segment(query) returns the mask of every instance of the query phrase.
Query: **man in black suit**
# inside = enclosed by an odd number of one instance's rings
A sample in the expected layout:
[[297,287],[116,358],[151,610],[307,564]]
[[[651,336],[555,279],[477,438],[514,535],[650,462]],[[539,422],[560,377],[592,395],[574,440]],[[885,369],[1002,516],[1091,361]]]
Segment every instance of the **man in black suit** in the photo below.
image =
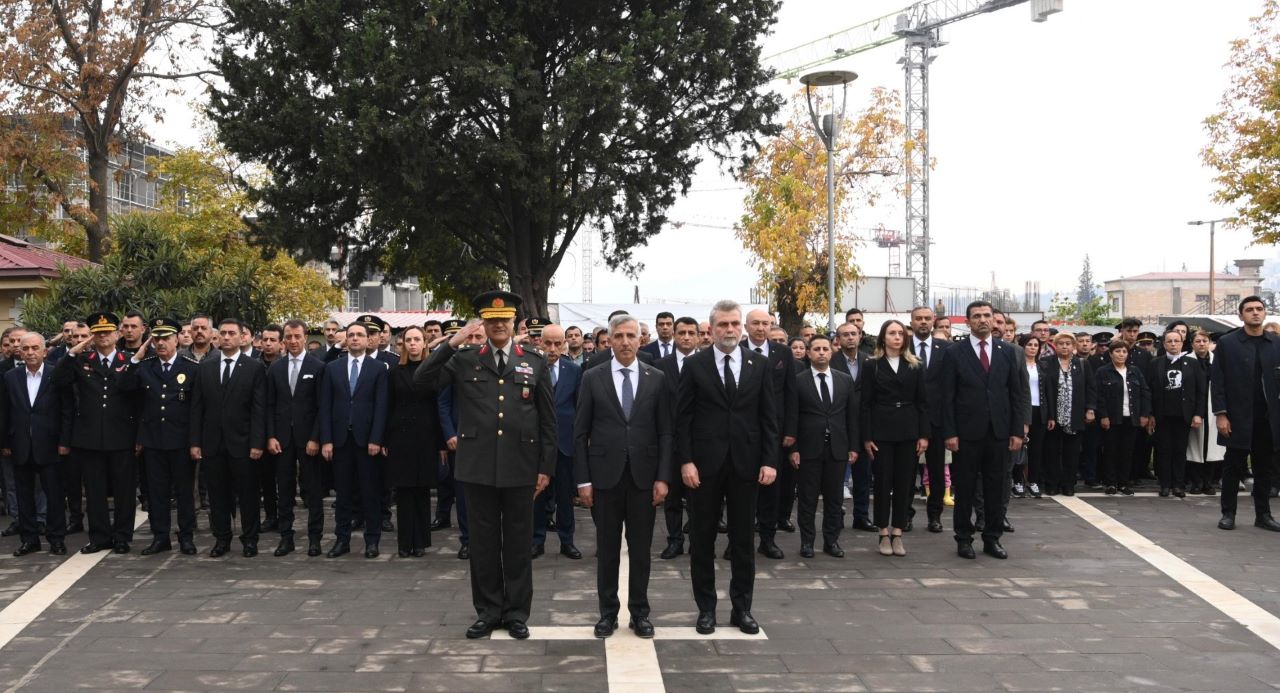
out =
[[[862,368],[868,359],[868,354],[860,349],[864,334],[854,321],[850,321],[836,327],[836,350],[831,359],[830,368],[848,373],[852,378],[859,397]],[[874,532],[878,529],[870,519],[871,505],[870,497],[873,477],[871,464],[855,465],[851,467],[849,475],[853,510],[852,528],[863,531]],[[850,315],[861,319],[861,312],[857,309],[851,309]],[[856,441],[857,446],[861,447],[861,441]]]
[[345,330],[339,322],[333,319],[326,321],[323,331],[327,346],[321,359],[326,363],[341,357],[345,352],[344,348],[345,344]]
[[699,612],[695,629],[702,634],[714,633],[716,625],[716,601],[714,547],[721,502],[727,502],[731,574],[729,593],[732,604],[731,623],[750,635],[760,631],[751,611],[755,566],[751,542],[759,486],[775,482],[779,435],[779,417],[768,360],[741,346],[742,318],[739,304],[726,300],[715,303],[710,318],[714,346],[689,358],[681,375],[676,423],[677,451],[683,483],[692,490],[691,574],[695,599]]
[[46,347],[44,337],[31,331],[23,336],[18,352],[25,365],[4,373],[4,399],[0,406],[6,413],[4,425],[0,425],[5,455],[11,455],[13,460],[21,544],[13,556],[22,556],[41,550],[37,518],[35,482],[38,477],[47,499],[47,517],[45,532],[52,555],[66,555],[64,539],[66,528],[64,497],[59,478],[59,456],[69,452],[72,427],[73,405],[70,394],[53,385],[53,367],[45,365]]
[[294,520],[295,494],[300,477],[304,504],[307,510],[307,555],[312,557],[320,555],[324,518],[323,501],[325,494],[320,457],[319,413],[319,395],[325,364],[305,350],[306,324],[299,320],[288,320],[283,326],[284,355],[268,368],[266,382],[266,420],[267,452],[275,458],[275,482],[278,498],[280,543],[274,552],[275,557],[287,555],[295,549],[293,524]]
[[1280,524],[1271,515],[1269,493],[1274,470],[1274,455],[1280,436],[1280,405],[1274,402],[1275,393],[1280,392],[1280,338],[1263,330],[1267,308],[1259,296],[1249,296],[1241,301],[1237,310],[1244,325],[1219,339],[1214,355],[1209,383],[1219,442],[1227,448],[1223,468],[1220,529],[1231,530],[1235,528],[1238,488],[1244,475],[1246,459],[1251,460],[1254,480],[1255,527],[1280,532]]
[[176,500],[179,548],[184,555],[194,555],[197,551],[193,538],[196,517],[194,499],[195,467],[189,448],[193,391],[199,370],[196,361],[178,350],[177,337],[180,326],[173,318],[162,317],[152,320],[150,338],[136,349],[131,359],[134,364],[123,388],[141,395],[137,445],[147,472],[145,476],[150,528],[153,536],[151,544],[142,550],[143,556],[171,550],[171,503]]
[[[688,358],[695,353],[699,340],[699,326],[696,319],[685,315],[675,321],[674,332],[675,351],[658,362],[657,367],[663,371],[673,410],[678,394],[678,389],[681,373]],[[672,483],[664,503],[664,516],[668,534],[666,546],[660,555],[662,559],[672,559],[684,553],[684,509],[689,496],[688,491],[682,483]]]
[[622,535],[625,524],[629,557],[629,628],[642,638],[653,638],[647,594],[650,570],[650,553],[657,506],[664,500],[672,474],[671,463],[672,432],[669,389],[663,371],[638,362],[635,356],[640,340],[638,322],[629,316],[618,316],[610,321],[610,344],[615,357],[608,368],[598,368],[585,375],[581,384],[574,428],[575,436],[574,474],[580,499],[590,508],[597,528],[597,588],[601,617],[595,627],[595,637],[608,638],[616,629],[619,610],[618,585]]
[[655,362],[673,354],[677,348],[675,342],[675,316],[670,312],[664,311],[657,314],[655,319],[656,339],[640,348],[640,351],[647,353],[652,356]]
[[233,503],[237,504],[241,529],[242,554],[246,557],[256,556],[260,529],[259,486],[256,462],[261,459],[265,448],[265,370],[260,361],[243,353],[240,348],[241,324],[236,318],[224,318],[218,325],[220,354],[215,358],[209,358],[199,364],[193,396],[190,438],[190,453],[193,460],[202,462],[209,495],[210,522],[215,541],[209,555],[216,558],[229,553],[232,535],[231,512]]
[[949,348],[939,377],[943,412],[943,435],[947,449],[953,453],[952,479],[955,502],[953,519],[959,556],[969,559],[975,558],[973,547],[973,507],[977,483],[983,484],[985,506],[984,553],[999,559],[1007,558],[1007,553],[1000,543],[1004,517],[1004,486],[1009,483],[1009,456],[1004,452],[1020,450],[1029,422],[1026,415],[1030,410],[1028,382],[1025,368],[1010,345],[992,337],[993,309],[986,301],[974,301],[965,308],[971,337]]
[[784,553],[775,543],[776,532],[780,527],[788,531],[795,531],[790,517],[795,495],[796,477],[794,468],[786,462],[784,448],[790,448],[795,441],[797,400],[794,358],[789,349],[772,342],[767,337],[773,325],[773,317],[765,310],[755,309],[747,313],[745,328],[746,336],[741,346],[767,360],[772,394],[775,399],[775,408],[780,417],[781,447],[775,451],[776,462],[779,466],[775,483],[758,488],[757,525],[759,536],[758,553],[772,559],[783,559]]
[[926,465],[929,477],[929,494],[926,506],[929,532],[939,533],[943,531],[941,519],[946,486],[945,445],[940,433],[942,426],[941,388],[938,378],[942,370],[942,360],[945,354],[946,343],[933,338],[933,328],[936,317],[933,309],[926,306],[918,306],[911,311],[911,329],[910,350],[920,359],[925,370],[925,384],[931,432],[935,432],[925,453]]
[[789,455],[790,466],[798,470],[798,521],[801,538],[801,556],[808,559],[814,556],[816,506],[819,493],[823,496],[823,526],[824,552],[834,557],[844,557],[844,552],[837,542],[842,528],[843,482],[846,468],[858,461],[859,427],[859,396],[851,376],[829,367],[833,352],[831,340],[825,335],[814,334],[808,345],[808,356],[812,367],[795,375],[798,406],[798,429],[795,446]]
[[[129,553],[134,528],[137,471],[134,452],[137,430],[136,407],[132,397],[120,387],[132,363],[116,346],[117,317],[113,313],[102,312],[91,315],[85,322],[90,325],[91,338],[72,347],[54,370],[55,386],[70,389],[77,404],[71,442],[71,453],[82,471],[88,514],[89,543],[81,549],[81,553],[89,554],[110,548],[119,553]],[[108,497],[114,498],[113,513],[109,512]]]
[[369,352],[369,334],[364,324],[357,322],[346,327],[348,354],[326,365],[321,385],[319,403],[319,440],[322,458],[333,463],[337,502],[335,517],[335,543],[327,554],[332,559],[350,552],[353,508],[359,507],[366,520],[364,530],[365,558],[378,557],[381,533],[382,483],[381,455],[389,411],[389,367]]

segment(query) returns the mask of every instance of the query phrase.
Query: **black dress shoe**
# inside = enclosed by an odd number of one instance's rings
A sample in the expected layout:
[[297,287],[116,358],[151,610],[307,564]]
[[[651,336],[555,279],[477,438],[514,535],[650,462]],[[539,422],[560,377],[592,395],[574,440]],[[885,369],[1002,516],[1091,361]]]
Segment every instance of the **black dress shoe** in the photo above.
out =
[[515,620],[510,620],[503,625],[513,639],[521,640],[529,638],[530,632],[527,626],[523,621]]
[[1075,494],[1074,485],[1070,486],[1066,486],[1061,489],[1061,495],[1068,497],[1073,497]]
[[75,534],[84,532],[84,526],[82,522],[76,522],[72,523],[67,527],[66,534]]
[[39,542],[23,542],[13,554],[16,558],[40,551],[42,547]]
[[336,541],[327,553],[327,558],[337,558],[350,552],[350,544],[346,541]]
[[852,525],[853,529],[872,532],[878,531],[877,527],[867,519],[863,518],[854,518]]
[[792,533],[796,532],[796,527],[790,519],[784,519],[777,522],[777,529],[781,531]]
[[1002,528],[1003,532],[1008,533],[1014,533],[1015,529],[1009,521],[1007,517],[1002,519]]
[[1000,544],[998,541],[984,541],[983,553],[998,559],[1007,559],[1008,555],[1005,549]]
[[498,623],[479,619],[470,626],[466,632],[466,638],[471,639],[480,639],[489,636],[498,627]]
[[152,541],[150,545],[143,549],[140,553],[145,556],[152,555],[157,553],[171,551],[172,547],[170,540],[157,538]]
[[654,628],[647,617],[640,616],[632,618],[629,623],[629,627],[638,637],[645,638],[654,638]]
[[364,557],[367,559],[371,559],[376,558],[380,555],[379,550],[379,545],[376,543],[371,543],[366,546],[364,553]]
[[762,555],[768,558],[778,560],[784,558],[784,552],[772,541],[761,542],[757,550]]
[[115,542],[113,545],[113,552],[117,554],[126,554],[130,552],[130,545],[125,542]]
[[971,560],[977,558],[971,542],[959,542],[957,548],[957,555],[962,558]]
[[1235,515],[1232,513],[1225,513],[1225,511],[1217,525],[1218,528],[1222,530],[1233,530],[1235,527]]
[[310,557],[315,557],[321,555],[322,551],[320,541],[309,541],[308,545],[307,554]]
[[395,532],[396,530],[394,525],[390,519],[384,519],[381,523],[381,531],[390,533],[391,532]]
[[422,548],[418,548],[411,551],[412,556],[418,558],[425,557],[426,553],[426,550]]
[[104,550],[108,550],[112,548],[111,545],[103,544],[96,544],[90,543],[79,549],[79,553],[84,554],[93,554]]
[[461,560],[468,560],[470,555],[469,550],[469,545],[462,545],[457,554],[457,558]]
[[0,537],[8,537],[17,535],[19,532],[17,522],[12,522],[2,531],[0,531]]
[[66,555],[67,551],[65,543],[59,541],[57,542],[51,542],[49,552],[52,555]]
[[728,532],[728,528],[726,520],[722,518],[717,523],[717,532],[722,534],[726,534]]
[[929,518],[927,529],[930,533],[940,533],[944,531],[943,526],[939,517]]
[[430,527],[431,531],[437,531],[449,528],[452,526],[450,520],[444,520],[437,518],[431,522]]
[[906,521],[902,530],[904,533],[912,531],[913,527],[913,518],[909,517]]
[[815,554],[814,549],[812,544],[802,544],[800,550],[799,555],[803,558],[813,558]]
[[594,626],[594,637],[602,639],[610,637],[617,630],[618,623],[616,619],[602,617]]
[[672,559],[684,553],[683,544],[682,542],[669,542],[660,555],[660,559],[668,560]]
[[730,625],[738,627],[740,631],[746,634],[753,635],[760,633],[760,628],[758,624],[752,616],[750,612],[735,612],[731,613]]
[[277,547],[273,552],[273,556],[280,557],[285,556],[291,553],[296,549],[294,541],[292,538],[282,538],[279,545]]
[[1211,484],[1207,484],[1202,489],[1202,493],[1207,496],[1212,496],[1216,495],[1217,491],[1217,487]]
[[1105,495],[1111,496],[1117,494],[1117,488],[1114,486],[1106,486],[1104,491]]
[[254,543],[247,543],[243,544],[242,555],[247,558],[255,557],[258,553],[258,550],[256,542]]
[[412,552],[409,550],[398,550],[396,555],[400,558],[408,558],[412,556]]
[[1127,486],[1122,486],[1118,488],[1118,492],[1122,495],[1127,496],[1133,496],[1134,492],[1131,487]]
[[1271,531],[1280,532],[1280,522],[1277,522],[1270,513],[1265,513],[1267,514],[1258,515],[1255,520],[1254,526]]
[[842,558],[846,555],[844,551],[836,541],[829,544],[824,544],[824,553],[833,557]]
[[179,549],[181,554],[186,555],[195,555],[198,551],[192,539],[179,539]]
[[697,633],[705,635],[714,633],[716,628],[716,619],[714,611],[700,611],[697,620],[695,628]]
[[545,554],[545,545],[541,544],[534,544],[531,548],[531,558],[535,559]]
[[1170,490],[1165,487],[1161,487],[1159,491],[1159,497],[1170,497]]
[[1173,496],[1179,498],[1183,498],[1188,494],[1183,488],[1176,487],[1172,489]]
[[578,560],[582,558],[582,554],[580,550],[576,548],[573,544],[565,544],[560,547],[560,554],[565,556],[571,559]]
[[212,558],[218,558],[227,554],[230,549],[229,543],[223,542],[216,542],[209,552],[209,556]]

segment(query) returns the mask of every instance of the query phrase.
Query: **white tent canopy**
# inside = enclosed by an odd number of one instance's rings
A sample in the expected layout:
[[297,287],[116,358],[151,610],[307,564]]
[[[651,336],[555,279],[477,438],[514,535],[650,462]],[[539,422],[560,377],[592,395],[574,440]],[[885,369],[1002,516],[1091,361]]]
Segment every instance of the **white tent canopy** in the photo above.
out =
[[[653,328],[658,312],[670,312],[677,318],[688,316],[701,322],[708,321],[713,304],[649,304],[561,303],[553,307],[551,316],[556,323],[564,327],[577,326],[588,333],[596,327],[607,327],[608,315],[617,310],[623,310]],[[755,304],[742,304],[744,317],[748,311],[758,308],[767,310],[767,306]]]

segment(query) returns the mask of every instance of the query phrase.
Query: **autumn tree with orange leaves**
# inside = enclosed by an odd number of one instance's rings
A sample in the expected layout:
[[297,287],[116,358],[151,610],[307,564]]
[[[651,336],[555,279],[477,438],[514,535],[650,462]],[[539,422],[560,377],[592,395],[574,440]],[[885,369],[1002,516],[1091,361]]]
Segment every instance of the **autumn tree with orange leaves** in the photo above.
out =
[[86,257],[99,262],[110,249],[110,157],[119,153],[126,139],[144,139],[143,124],[161,117],[155,98],[177,79],[202,77],[212,73],[190,63],[205,35],[216,28],[217,6],[206,0],[0,0],[0,121],[0,171],[10,184],[0,201],[0,223],[49,227],[51,219],[59,210],[82,232]]
[[[748,189],[745,214],[735,228],[736,235],[754,256],[754,264],[760,275],[759,286],[772,295],[772,308],[778,313],[781,325],[790,335],[798,333],[806,313],[827,311],[828,262],[826,165],[828,153],[812,128],[803,93],[791,101],[791,115],[782,133],[768,143],[741,177]],[[849,227],[858,210],[875,206],[885,194],[901,194],[908,141],[906,129],[899,117],[902,107],[898,92],[876,87],[863,110],[841,124],[835,163],[835,263],[837,288],[859,276],[855,250],[859,240]]]

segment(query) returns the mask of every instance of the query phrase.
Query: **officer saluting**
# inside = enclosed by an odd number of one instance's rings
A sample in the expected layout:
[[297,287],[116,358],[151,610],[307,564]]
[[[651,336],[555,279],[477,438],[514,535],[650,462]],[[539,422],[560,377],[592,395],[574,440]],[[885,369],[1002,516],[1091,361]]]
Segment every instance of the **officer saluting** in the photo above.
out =
[[[529,637],[527,625],[532,599],[531,552],[534,496],[547,486],[556,466],[557,430],[550,375],[543,356],[512,342],[514,320],[521,298],[506,291],[490,291],[472,300],[483,323],[470,323],[435,350],[415,375],[416,386],[437,391],[450,385],[458,417],[455,478],[464,483],[469,518],[471,583],[478,620],[466,631],[467,638],[484,638],[501,624],[517,640]],[[487,339],[480,347],[462,347],[469,337],[482,331]]]

